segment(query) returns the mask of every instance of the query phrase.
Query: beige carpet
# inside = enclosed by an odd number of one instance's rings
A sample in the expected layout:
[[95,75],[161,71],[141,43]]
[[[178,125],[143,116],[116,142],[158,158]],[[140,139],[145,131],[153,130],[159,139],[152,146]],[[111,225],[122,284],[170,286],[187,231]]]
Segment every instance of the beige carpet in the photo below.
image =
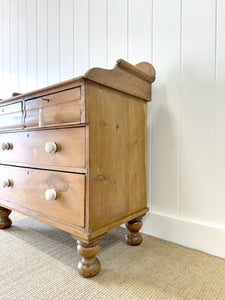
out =
[[0,231],[0,300],[27,299],[52,299],[56,300],[65,299],[130,299],[202,299],[206,300],[225,299],[225,260],[192,250],[145,235],[143,243],[138,247],[127,246],[124,241],[124,235],[126,231],[124,228],[118,228],[108,233],[107,237],[101,241],[102,249],[98,256],[102,264],[102,270],[97,276],[90,279],[85,279],[78,275],[76,268],[79,258],[76,252],[76,243],[69,234],[16,213],[11,214],[14,227]]

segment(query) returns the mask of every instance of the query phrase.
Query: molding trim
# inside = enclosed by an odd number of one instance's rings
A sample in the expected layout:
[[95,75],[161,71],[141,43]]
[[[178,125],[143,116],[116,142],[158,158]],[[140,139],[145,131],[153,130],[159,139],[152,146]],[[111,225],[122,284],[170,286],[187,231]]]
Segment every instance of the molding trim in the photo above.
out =
[[144,219],[142,231],[140,232],[162,239],[187,247],[205,252],[209,254],[225,258],[225,229],[215,227],[211,226],[178,219],[154,213],[149,212]]

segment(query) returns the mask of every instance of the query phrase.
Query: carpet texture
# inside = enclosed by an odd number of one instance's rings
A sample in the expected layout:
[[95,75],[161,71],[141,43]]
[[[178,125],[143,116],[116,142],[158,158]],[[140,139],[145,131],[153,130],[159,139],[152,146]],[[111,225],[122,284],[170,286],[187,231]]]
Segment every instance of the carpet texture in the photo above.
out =
[[94,299],[133,299],[202,299],[206,300],[225,299],[225,260],[183,247],[145,235],[142,245],[136,247],[132,247],[125,244],[124,236],[126,232],[126,228],[117,228],[109,232],[106,238],[101,241],[101,250],[98,255],[102,265],[101,271],[97,276],[90,279],[83,278],[76,272],[76,266],[79,260],[79,256],[76,252],[76,242],[69,234],[50,226],[13,212],[11,216],[14,225],[9,229],[0,230],[0,300],[49,299],[59,300]]

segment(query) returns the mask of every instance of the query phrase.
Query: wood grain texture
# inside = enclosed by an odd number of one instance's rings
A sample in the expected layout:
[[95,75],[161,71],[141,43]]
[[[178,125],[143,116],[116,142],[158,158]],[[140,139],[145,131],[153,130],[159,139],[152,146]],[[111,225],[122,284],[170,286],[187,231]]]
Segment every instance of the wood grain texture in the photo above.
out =
[[11,210],[5,208],[0,206],[0,229],[3,229],[11,227],[12,222],[10,218],[9,217],[9,216],[11,212]]
[[[38,170],[26,168],[12,167],[0,165],[0,183],[4,178],[8,178],[10,182],[10,187],[0,187],[0,204],[16,206],[23,213],[23,209],[28,210],[32,215],[32,211],[37,212],[46,219],[52,219],[56,224],[58,220],[70,225],[74,224],[83,227],[84,225],[84,202],[85,180],[85,176],[76,174]],[[46,189],[55,189],[57,193],[57,197],[56,200],[48,201],[45,198],[45,193]]]
[[5,105],[1,105],[0,108],[0,129],[18,129],[23,127],[23,120],[22,115],[23,117],[22,108],[22,102],[18,102],[16,103]]
[[128,245],[133,246],[137,246],[141,244],[143,239],[141,234],[139,232],[142,226],[142,217],[138,217],[138,218],[132,220],[126,223],[126,226],[129,232],[128,233],[126,236],[126,241]]
[[72,89],[65,91],[57,93],[47,95],[37,99],[25,101],[25,108],[26,112],[25,121],[25,127],[35,127],[39,126],[39,111],[42,106],[43,118],[44,126],[49,125],[68,123],[81,123],[81,110],[82,112],[81,103],[81,91],[79,86],[78,88]]
[[0,105],[2,103],[8,103],[18,102],[18,100],[24,100],[46,96],[51,94],[60,92],[66,90],[72,89],[81,86],[83,82],[83,78],[81,77],[77,77],[75,78],[58,83],[47,87],[43,87],[39,89],[25,93],[18,93],[18,95],[14,97],[10,97],[0,101]]
[[147,101],[151,101],[151,87],[150,83],[154,82],[155,76],[155,71],[153,67],[149,66],[150,73],[147,73],[139,68],[132,65],[121,59],[119,59],[113,70],[107,70],[100,68],[92,68],[86,73],[84,77],[89,80],[93,81],[102,85],[110,87],[115,89],[129,94],[140,98]]
[[[197,223],[206,223],[214,228],[212,224],[213,219],[216,227],[225,228],[225,220],[223,215],[224,207],[224,112],[224,85],[223,81],[224,35],[224,0],[211,1],[149,0],[115,0],[107,0],[106,14],[101,12],[102,7],[96,3],[96,10],[101,9],[96,13],[97,17],[102,14],[105,19],[106,30],[99,31],[97,25],[91,33],[94,44],[90,45],[90,21],[89,0],[74,0],[74,76],[82,74],[89,68],[89,57],[97,55],[96,68],[106,62],[110,68],[114,65],[116,58],[122,57],[132,63],[136,63],[141,60],[152,61],[157,71],[157,80],[153,87],[153,103],[148,104],[148,158],[152,148],[152,164],[148,162],[148,185],[151,192],[152,209],[162,215],[173,216],[181,220],[185,218],[184,214],[179,215],[179,205],[185,205],[189,211],[188,220],[195,222],[195,210],[206,210],[204,220],[199,217]],[[32,42],[36,35],[37,52],[37,65],[28,65],[28,70],[37,73],[36,84],[47,76],[48,84],[52,84],[51,78],[55,80],[60,72],[59,63],[55,60],[60,54],[58,50],[62,41],[58,39],[59,25],[59,16],[57,11],[59,0],[37,0],[37,8],[33,6],[28,14],[37,15],[37,25],[31,26],[27,23],[26,29],[28,33],[28,48],[31,41],[29,37],[32,33]],[[22,2],[18,0],[0,0],[0,98],[9,97],[13,91],[27,92],[19,86],[18,73],[19,64],[18,55],[20,35],[18,35],[18,17],[17,13]],[[201,140],[205,134],[206,153],[212,146],[212,159],[215,163],[215,168],[204,168],[206,163],[202,163],[204,171],[197,178],[209,178],[213,182],[211,192],[215,196],[211,196],[212,205],[206,206],[204,202],[202,192],[194,192],[194,189],[204,190],[205,186],[204,180],[193,180],[193,174],[189,167],[196,159],[197,165],[201,160],[201,153],[198,157],[194,154],[201,152],[201,143],[196,135],[196,127]],[[210,126],[207,111],[204,100],[209,98],[198,92],[199,86],[202,91],[208,88],[213,83],[217,99],[209,110],[214,114],[216,138],[210,134],[206,135]],[[183,140],[180,147],[177,135],[178,130],[182,137],[187,134],[183,121],[189,126],[192,122],[192,114],[187,103],[193,108],[194,119],[194,125],[189,127],[187,142]],[[185,79],[187,88],[180,90],[184,98],[179,95],[180,84],[178,68],[190,73]],[[9,35],[11,47],[8,42],[3,41],[3,31],[7,30],[4,24],[11,22]],[[208,41],[209,27],[212,23],[216,25],[214,38]],[[7,68],[8,60],[9,55],[11,67],[10,72],[11,90],[7,90],[8,78]],[[193,191],[189,196],[176,199],[182,185],[183,194]],[[19,74],[29,82],[28,74],[24,68]],[[215,48],[217,53],[211,64],[211,47]],[[3,12],[5,3],[10,3],[10,10],[7,14]],[[190,37],[187,39],[183,31],[183,27],[190,29]],[[193,148],[188,150],[188,156],[181,150],[187,146]],[[42,54],[48,53],[46,59],[47,63],[42,63]],[[62,35],[71,35],[64,26]],[[48,14],[44,8],[42,4],[48,2]],[[195,88],[192,83],[192,77],[194,84],[197,80],[201,84]],[[157,113],[157,117],[151,117],[152,109]],[[182,183],[179,183],[179,172],[182,172]],[[93,40],[95,36],[102,40],[99,42]],[[100,35],[103,31],[106,33],[106,38]],[[180,112],[182,113],[182,120],[179,124]],[[193,98],[191,92],[196,95],[196,89],[198,96]],[[28,9],[30,4],[31,0],[27,0]],[[45,75],[47,65],[49,74]],[[151,166],[154,177],[150,175]],[[177,108],[177,104],[181,106],[181,111]],[[150,147],[150,138],[154,139]],[[195,200],[190,201],[194,193]],[[90,6],[95,6],[94,0]],[[167,228],[168,236],[171,231]],[[107,56],[101,55],[105,51]],[[49,27],[50,22],[54,29]],[[177,167],[179,159],[181,164]],[[184,153],[179,156],[179,151]],[[96,50],[92,54],[91,49]],[[217,75],[211,77],[217,71]],[[150,228],[146,232],[151,233]]]
[[[67,82],[24,94],[14,94],[15,97],[2,101],[2,113],[8,121],[10,126],[14,125],[13,118],[3,109],[20,105],[21,121],[24,128],[14,131],[6,132],[9,126],[1,130],[0,137],[0,143],[2,147],[0,159],[0,204],[2,208],[2,228],[9,225],[8,215],[9,209],[15,209],[25,214],[72,233],[73,238],[78,239],[78,251],[82,257],[77,269],[83,277],[93,277],[100,271],[100,262],[95,256],[100,249],[99,241],[107,231],[127,221],[129,232],[127,241],[131,245],[138,245],[143,240],[138,232],[141,226],[140,216],[144,215],[148,210],[146,200],[146,116],[147,102],[152,97],[146,93],[151,91],[151,84],[155,77],[155,71],[151,64],[144,63],[134,66],[123,60],[118,60],[116,68],[110,71],[102,69],[91,69],[84,77],[72,79]],[[143,98],[137,97],[138,85],[142,84],[145,88]],[[54,145],[53,153],[44,147],[50,142]],[[129,88],[129,78],[134,86],[131,94]]]
[[90,244],[86,244],[79,241],[77,243],[77,251],[82,257],[79,263],[77,268],[80,274],[84,277],[90,278],[98,274],[100,270],[101,266],[100,261],[95,257],[100,250],[100,246],[99,241],[94,242]]
[[88,83],[86,86],[86,96],[88,99],[88,109],[89,131],[90,179],[89,188],[90,198],[89,202],[90,228],[92,230],[108,224],[118,219],[142,209],[146,208],[146,155],[145,151],[146,143],[146,103],[141,101],[137,101],[126,95],[101,86]]
[[[20,132],[8,134],[0,134],[0,146],[1,148],[2,143],[10,143],[10,149],[4,151],[0,148],[0,163],[13,165],[18,164],[24,166],[48,169],[71,171],[77,172],[79,168],[80,173],[82,168],[85,173],[86,164],[85,149],[86,149],[85,134],[85,127],[81,127],[77,128],[59,129],[39,131]],[[45,146],[47,142],[52,142],[56,143],[57,147],[56,153],[47,153],[45,150]]]

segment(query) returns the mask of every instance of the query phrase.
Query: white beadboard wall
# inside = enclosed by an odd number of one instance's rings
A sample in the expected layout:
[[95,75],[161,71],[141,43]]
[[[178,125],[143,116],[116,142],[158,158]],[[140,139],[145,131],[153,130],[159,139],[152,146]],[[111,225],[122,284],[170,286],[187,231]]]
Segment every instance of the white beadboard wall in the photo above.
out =
[[152,61],[158,76],[153,86],[153,102],[148,104],[148,202],[151,210],[144,220],[143,232],[190,247],[225,257],[225,0],[219,0],[4,0],[0,0],[0,98],[9,97],[13,91],[24,92],[42,87],[80,75],[93,66],[112,68],[118,58],[123,58],[134,64],[141,61]]

